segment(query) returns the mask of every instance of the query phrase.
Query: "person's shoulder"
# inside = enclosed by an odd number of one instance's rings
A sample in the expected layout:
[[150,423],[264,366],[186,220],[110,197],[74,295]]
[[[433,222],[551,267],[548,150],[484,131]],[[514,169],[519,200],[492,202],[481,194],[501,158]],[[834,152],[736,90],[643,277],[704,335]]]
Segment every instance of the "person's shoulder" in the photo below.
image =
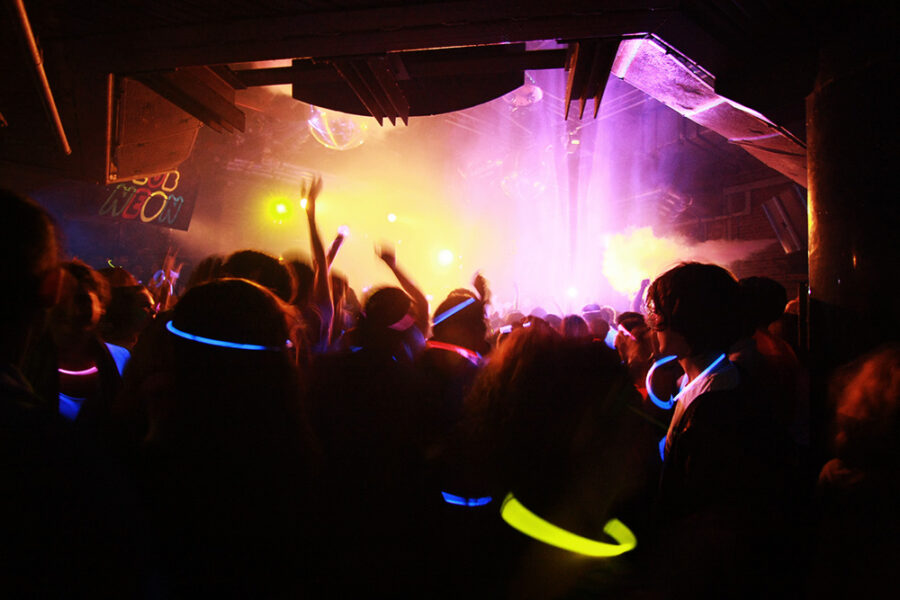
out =
[[694,399],[688,407],[682,419],[688,427],[700,424],[717,426],[731,424],[743,419],[747,411],[747,405],[752,401],[753,391],[746,377],[742,377],[740,382],[735,388],[705,391]]

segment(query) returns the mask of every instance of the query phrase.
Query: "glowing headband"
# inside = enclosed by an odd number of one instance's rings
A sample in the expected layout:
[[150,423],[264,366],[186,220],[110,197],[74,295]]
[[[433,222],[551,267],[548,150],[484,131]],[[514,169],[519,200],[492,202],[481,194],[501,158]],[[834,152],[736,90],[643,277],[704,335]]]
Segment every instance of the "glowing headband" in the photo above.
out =
[[[281,351],[285,346],[268,346],[252,344],[239,343],[209,338],[188,333],[178,329],[174,325],[172,320],[167,322],[166,327],[171,333],[184,339],[200,343],[214,346],[234,349],[260,351]],[[288,340],[287,347],[292,346]]]
[[620,323],[617,327],[617,330],[633,340],[636,340],[636,337],[626,328]]
[[468,498],[459,496],[442,491],[441,493],[445,502],[449,504],[470,507],[477,507],[487,505],[492,501],[492,497],[488,496],[475,498]]
[[85,376],[94,374],[98,372],[98,367],[95,365],[87,369],[78,371],[67,370],[62,368],[58,368],[58,372],[65,375],[76,376]]
[[411,314],[407,313],[404,317],[389,326],[389,328],[399,331],[404,331],[414,324],[415,318]]
[[457,345],[432,340],[426,341],[426,347],[454,352],[476,365],[481,364],[482,357],[479,353]]
[[630,529],[617,519],[610,519],[605,525],[603,531],[618,543],[612,544],[592,540],[565,530],[537,516],[522,505],[512,494],[508,493],[501,507],[501,517],[512,527],[524,534],[547,544],[576,553],[596,557],[609,557],[621,555],[636,547],[638,541]]
[[436,325],[459,312],[476,301],[476,298],[471,297],[466,300],[448,309],[434,318],[433,325]]
[[646,388],[648,392],[648,397],[659,407],[665,409],[671,408],[686,392],[703,379],[721,363],[727,356],[723,353],[702,371],[696,378],[691,381],[666,403],[654,395],[651,389],[651,376],[657,366],[667,363],[676,358],[675,356],[664,357],[655,363],[648,372],[645,382]]

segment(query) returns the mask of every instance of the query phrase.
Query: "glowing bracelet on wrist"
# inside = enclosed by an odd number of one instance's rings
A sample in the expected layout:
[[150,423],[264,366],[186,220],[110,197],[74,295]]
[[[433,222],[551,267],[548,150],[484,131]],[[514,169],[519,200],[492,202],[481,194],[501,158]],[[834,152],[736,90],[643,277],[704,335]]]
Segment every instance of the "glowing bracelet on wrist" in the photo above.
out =
[[549,522],[536,515],[523,506],[510,492],[501,505],[501,516],[506,523],[526,535],[544,543],[579,554],[595,557],[609,557],[621,555],[636,547],[637,539],[630,529],[617,519],[610,519],[605,525],[603,531],[618,543],[612,544],[594,540],[572,533]]
[[253,344],[239,343],[209,338],[188,333],[181,330],[174,326],[173,321],[169,320],[166,325],[166,329],[173,334],[184,339],[208,345],[233,349],[260,351],[280,351],[284,349],[284,346],[269,346]]
[[449,504],[470,507],[477,507],[487,505],[492,501],[492,497],[488,496],[475,498],[468,498],[459,496],[442,491],[441,493],[445,502]]

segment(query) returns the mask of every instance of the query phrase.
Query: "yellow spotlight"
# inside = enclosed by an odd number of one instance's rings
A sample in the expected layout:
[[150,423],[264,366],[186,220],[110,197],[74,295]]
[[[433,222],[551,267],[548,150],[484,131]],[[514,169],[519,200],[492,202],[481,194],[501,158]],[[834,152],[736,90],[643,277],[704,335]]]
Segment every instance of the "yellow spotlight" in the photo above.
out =
[[266,215],[271,221],[277,224],[281,224],[292,219],[294,210],[289,200],[283,196],[277,196],[268,200],[266,207]]
[[397,218],[395,214],[393,213],[389,213],[387,216],[387,220],[392,223],[396,221]]
[[438,262],[442,265],[448,265],[452,263],[454,259],[454,253],[446,248],[438,253]]
[[307,207],[308,200],[307,198],[303,198],[300,200],[300,204],[301,208],[305,210]]

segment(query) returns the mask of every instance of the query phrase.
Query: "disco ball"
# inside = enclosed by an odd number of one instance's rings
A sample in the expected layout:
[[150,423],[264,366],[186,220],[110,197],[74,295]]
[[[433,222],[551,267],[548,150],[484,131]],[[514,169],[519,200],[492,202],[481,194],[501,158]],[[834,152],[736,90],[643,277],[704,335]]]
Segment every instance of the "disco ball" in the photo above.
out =
[[313,138],[327,148],[342,151],[358,147],[364,143],[368,127],[364,117],[350,115],[317,107],[310,106],[310,116],[307,121],[309,131]]
[[514,108],[523,108],[537,103],[541,101],[543,97],[543,92],[540,87],[532,83],[525,83],[525,84],[503,96],[505,102]]

